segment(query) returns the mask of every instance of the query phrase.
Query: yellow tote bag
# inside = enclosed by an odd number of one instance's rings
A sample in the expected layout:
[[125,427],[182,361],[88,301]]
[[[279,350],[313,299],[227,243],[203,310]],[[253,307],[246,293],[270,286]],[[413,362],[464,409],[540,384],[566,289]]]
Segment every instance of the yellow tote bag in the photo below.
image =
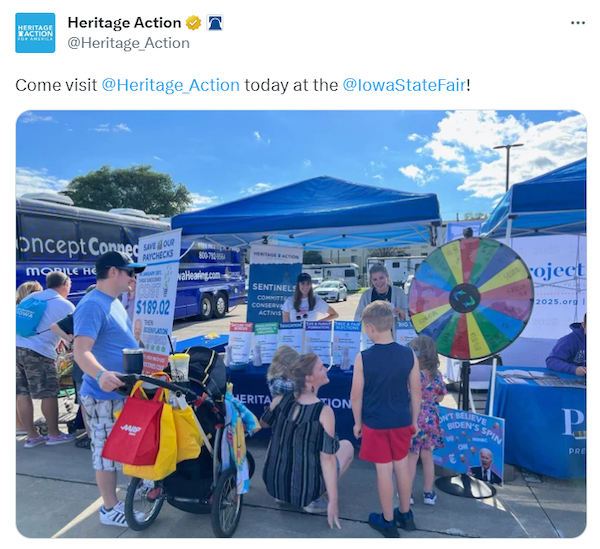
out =
[[194,459],[200,455],[202,442],[200,432],[195,419],[193,409],[189,406],[184,410],[173,410],[177,440],[177,463],[185,460]]
[[123,470],[124,474],[143,479],[156,481],[165,478],[176,470],[177,458],[177,435],[175,424],[173,409],[171,405],[167,403],[167,390],[164,390],[160,398],[164,401],[160,425],[160,446],[155,464],[147,466],[123,465]]

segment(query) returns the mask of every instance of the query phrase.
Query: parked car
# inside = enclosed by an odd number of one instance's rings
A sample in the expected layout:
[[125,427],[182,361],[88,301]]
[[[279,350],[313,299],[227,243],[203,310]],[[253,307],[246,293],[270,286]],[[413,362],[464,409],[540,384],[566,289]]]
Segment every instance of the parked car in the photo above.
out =
[[346,301],[348,294],[348,290],[343,282],[327,280],[321,283],[315,290],[316,295],[317,295],[326,301],[333,301],[337,302],[341,300]]
[[312,277],[312,282],[313,290],[317,290],[315,289],[323,282],[323,278],[317,277]]

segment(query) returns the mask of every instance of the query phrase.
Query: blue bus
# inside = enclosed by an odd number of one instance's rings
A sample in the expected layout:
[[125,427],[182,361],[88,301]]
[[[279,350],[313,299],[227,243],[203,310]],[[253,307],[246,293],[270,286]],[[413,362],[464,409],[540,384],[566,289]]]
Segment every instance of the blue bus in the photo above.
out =
[[[169,230],[170,224],[144,217],[143,212],[138,212],[140,216],[124,215],[125,209],[106,212],[74,207],[68,198],[59,195],[50,201],[22,197],[16,201],[16,287],[28,280],[38,280],[44,287],[46,274],[56,270],[66,273],[72,280],[72,289],[69,298],[75,305],[83,297],[86,288],[95,282],[95,262],[98,256],[108,251],[116,250],[124,252],[136,259],[138,255],[138,242],[140,237]],[[235,305],[245,303],[246,298],[243,254],[240,249],[187,241],[182,243],[177,299],[174,315],[176,319],[197,316],[204,320],[223,317]]]

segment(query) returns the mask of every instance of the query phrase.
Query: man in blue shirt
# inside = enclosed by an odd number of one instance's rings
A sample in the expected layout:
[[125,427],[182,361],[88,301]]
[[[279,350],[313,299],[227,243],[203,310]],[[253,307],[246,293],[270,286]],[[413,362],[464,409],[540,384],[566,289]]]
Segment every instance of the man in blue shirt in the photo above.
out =
[[572,332],[558,340],[550,355],[546,359],[546,368],[556,371],[573,374],[580,376],[586,376],[587,371],[586,366],[586,315],[584,315],[583,323],[574,323],[570,325]]
[[97,484],[104,503],[100,511],[100,521],[104,524],[127,527],[123,503],[118,501],[116,493],[117,475],[117,463],[101,457],[104,444],[115,422],[114,413],[123,407],[124,397],[114,391],[123,384],[118,375],[124,373],[122,354],[123,348],[136,348],[137,344],[132,331],[131,321],[118,297],[128,290],[135,274],[144,271],[145,265],[135,263],[124,253],[113,251],[101,255],[96,262],[97,285],[95,289],[84,297],[77,307],[74,316],[74,359],[84,372],[81,395],[91,434],[91,445]]

